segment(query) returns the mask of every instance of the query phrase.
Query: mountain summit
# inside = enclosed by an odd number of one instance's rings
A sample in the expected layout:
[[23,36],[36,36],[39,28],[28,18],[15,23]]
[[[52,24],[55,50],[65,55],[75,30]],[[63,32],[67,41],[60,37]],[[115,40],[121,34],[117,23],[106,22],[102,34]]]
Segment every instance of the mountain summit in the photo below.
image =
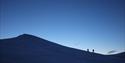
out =
[[25,39],[31,40],[32,38],[32,40],[35,39],[43,39],[38,37],[37,37],[33,35],[27,34],[23,34],[16,37],[24,40]]
[[18,36],[19,37],[37,37],[29,34],[23,34]]
[[14,38],[6,39],[1,39],[0,42],[0,63],[124,63],[125,61],[124,59],[123,61],[123,58],[115,56],[109,56],[93,53],[85,51],[72,48],[71,48],[61,45],[55,43],[38,37],[31,35],[27,34],[23,34]]

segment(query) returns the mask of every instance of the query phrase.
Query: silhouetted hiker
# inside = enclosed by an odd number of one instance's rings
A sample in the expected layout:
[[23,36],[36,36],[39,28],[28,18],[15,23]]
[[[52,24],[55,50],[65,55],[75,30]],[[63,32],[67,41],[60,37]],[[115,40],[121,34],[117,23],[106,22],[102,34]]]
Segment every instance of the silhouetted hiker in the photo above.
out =
[[92,51],[94,54],[94,49]]
[[87,49],[87,52],[89,52],[89,49]]

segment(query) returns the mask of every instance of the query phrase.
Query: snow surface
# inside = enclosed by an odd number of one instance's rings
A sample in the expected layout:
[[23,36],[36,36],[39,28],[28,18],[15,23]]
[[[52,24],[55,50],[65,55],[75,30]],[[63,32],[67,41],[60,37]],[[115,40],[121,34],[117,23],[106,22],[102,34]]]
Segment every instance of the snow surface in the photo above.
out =
[[71,48],[57,44],[41,38],[26,34],[24,34],[17,37],[8,39],[1,39],[0,42],[0,63],[125,63],[125,58],[121,58],[117,56],[111,55],[105,55],[94,53],[88,52],[83,50],[79,50],[77,49]]

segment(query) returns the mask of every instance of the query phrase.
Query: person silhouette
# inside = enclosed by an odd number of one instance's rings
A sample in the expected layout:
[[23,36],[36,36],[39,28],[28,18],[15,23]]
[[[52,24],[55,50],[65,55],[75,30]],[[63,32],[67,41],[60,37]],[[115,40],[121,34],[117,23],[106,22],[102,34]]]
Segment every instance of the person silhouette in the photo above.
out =
[[94,49],[92,51],[94,54]]
[[87,52],[89,52],[89,49],[87,49]]

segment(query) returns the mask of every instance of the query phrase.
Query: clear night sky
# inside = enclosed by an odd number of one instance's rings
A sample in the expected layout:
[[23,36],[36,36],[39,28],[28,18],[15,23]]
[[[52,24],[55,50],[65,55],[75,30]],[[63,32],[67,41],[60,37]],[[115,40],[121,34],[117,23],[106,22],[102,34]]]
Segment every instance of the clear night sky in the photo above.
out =
[[121,51],[125,51],[125,1],[123,0],[0,0],[0,18],[0,38],[8,38],[17,36],[21,34],[26,33],[34,35],[60,44],[75,48],[86,50],[87,48],[91,49],[95,49],[96,52],[106,54],[108,51],[115,50],[119,52]]

